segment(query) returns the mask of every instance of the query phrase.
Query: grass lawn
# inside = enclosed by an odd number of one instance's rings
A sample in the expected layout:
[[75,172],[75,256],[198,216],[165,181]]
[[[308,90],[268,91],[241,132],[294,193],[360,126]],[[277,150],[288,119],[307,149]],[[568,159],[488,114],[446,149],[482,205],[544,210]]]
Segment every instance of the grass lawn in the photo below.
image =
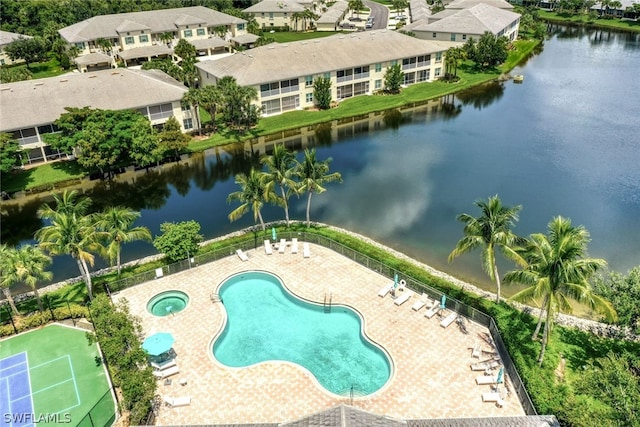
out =
[[604,19],[598,18],[594,19],[590,16],[586,14],[576,14],[562,13],[539,10],[539,16],[543,19],[554,23],[577,24],[584,25],[588,27],[609,29],[623,31],[640,32],[640,22],[634,21],[623,21],[619,19]]
[[53,189],[57,184],[62,186],[70,181],[76,182],[86,176],[86,171],[76,162],[58,162],[44,164],[40,166],[25,170],[16,172],[7,176],[3,175],[2,184],[2,191],[11,192],[26,190],[40,190],[44,191]]
[[325,32],[315,31],[313,32],[283,32],[265,33],[264,37],[272,38],[279,43],[287,43],[296,41],[307,40],[326,37],[341,33],[339,32],[331,32],[329,31]]
[[[57,59],[53,58],[48,61],[30,64],[29,70],[30,70],[34,79],[53,77],[69,72],[69,70],[62,69]],[[27,66],[25,64],[11,65],[9,68],[14,69],[27,69]]]

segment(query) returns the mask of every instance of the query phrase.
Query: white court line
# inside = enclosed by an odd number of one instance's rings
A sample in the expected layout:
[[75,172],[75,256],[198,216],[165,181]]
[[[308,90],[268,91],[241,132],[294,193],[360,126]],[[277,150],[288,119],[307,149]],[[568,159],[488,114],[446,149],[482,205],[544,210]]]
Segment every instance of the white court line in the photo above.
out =
[[80,406],[81,402],[73,368],[69,354],[51,360],[40,364],[31,368],[41,367],[59,360],[66,358],[68,362],[69,368],[71,372],[71,378],[51,385],[37,391],[32,392],[32,396],[36,394],[66,383],[70,381],[73,381],[75,391],[76,395],[76,404],[60,410],[55,413],[59,414],[65,412],[78,406]]

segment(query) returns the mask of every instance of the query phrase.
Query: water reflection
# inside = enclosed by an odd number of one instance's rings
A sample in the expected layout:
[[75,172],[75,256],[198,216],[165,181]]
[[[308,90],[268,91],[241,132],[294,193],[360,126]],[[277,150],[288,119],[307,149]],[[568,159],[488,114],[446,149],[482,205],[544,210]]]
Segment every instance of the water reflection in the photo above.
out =
[[464,105],[470,105],[479,110],[488,106],[499,100],[504,94],[505,87],[504,86],[505,83],[501,81],[492,81],[460,92],[456,94],[456,98]]

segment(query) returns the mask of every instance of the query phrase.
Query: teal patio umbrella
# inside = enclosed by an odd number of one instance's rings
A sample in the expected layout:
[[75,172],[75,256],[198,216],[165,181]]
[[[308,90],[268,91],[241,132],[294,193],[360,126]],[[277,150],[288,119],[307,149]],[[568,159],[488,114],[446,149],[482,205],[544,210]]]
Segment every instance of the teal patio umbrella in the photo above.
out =
[[277,241],[277,235],[275,227],[272,227],[271,231],[272,235],[272,239],[274,242]]
[[175,340],[171,333],[164,332],[160,332],[149,336],[143,341],[142,347],[149,355],[154,356],[158,356],[169,351],[172,347]]
[[441,303],[440,308],[444,310],[446,307],[446,295],[443,294],[441,298]]
[[396,272],[394,275],[394,288],[397,288],[398,286],[398,275]]

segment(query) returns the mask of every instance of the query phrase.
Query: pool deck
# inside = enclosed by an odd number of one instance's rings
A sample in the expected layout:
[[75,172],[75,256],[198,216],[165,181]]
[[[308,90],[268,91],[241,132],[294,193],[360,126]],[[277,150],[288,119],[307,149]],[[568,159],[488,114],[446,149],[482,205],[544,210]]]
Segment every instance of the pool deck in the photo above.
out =
[[[365,334],[388,351],[394,366],[391,379],[381,390],[369,396],[353,399],[353,406],[381,415],[403,419],[519,416],[525,414],[515,394],[507,396],[504,407],[482,401],[482,394],[492,391],[490,385],[477,385],[475,379],[484,372],[471,371],[470,364],[489,358],[484,355],[479,359],[471,357],[473,347],[482,343],[482,349],[491,350],[480,335],[488,336],[488,329],[467,321],[467,334],[463,333],[455,322],[445,329],[437,315],[430,319],[424,317],[425,308],[417,312],[410,307],[420,296],[415,294],[404,304],[396,306],[390,294],[381,299],[377,292],[391,281],[327,248],[311,244],[311,258],[303,258],[301,242],[299,254],[291,254],[289,246],[283,255],[276,250],[267,256],[262,246],[247,252],[249,260],[244,263],[235,255],[173,275],[160,278],[125,290],[114,295],[114,301],[126,297],[133,313],[140,316],[145,335],[161,331],[172,333],[176,340],[174,345],[179,374],[172,376],[170,385],[165,385],[163,380],[158,380],[158,392],[164,397],[191,397],[191,405],[172,408],[163,406],[157,418],[157,425],[203,424],[274,423],[292,421],[343,403],[351,404],[350,398],[330,394],[319,385],[310,373],[292,364],[279,362],[265,363],[246,368],[228,368],[217,362],[211,352],[211,342],[220,332],[226,316],[222,304],[211,300],[211,295],[229,275],[248,270],[262,270],[277,274],[292,292],[306,299],[322,302],[326,295],[332,295],[333,304],[342,303],[357,309],[365,318]],[[151,296],[166,290],[180,290],[189,294],[190,300],[185,310],[172,316],[156,317],[147,312],[146,305]],[[260,310],[260,301],[255,301],[255,309]],[[505,394],[505,385],[501,385],[501,392]],[[511,384],[506,377],[507,390]]]

